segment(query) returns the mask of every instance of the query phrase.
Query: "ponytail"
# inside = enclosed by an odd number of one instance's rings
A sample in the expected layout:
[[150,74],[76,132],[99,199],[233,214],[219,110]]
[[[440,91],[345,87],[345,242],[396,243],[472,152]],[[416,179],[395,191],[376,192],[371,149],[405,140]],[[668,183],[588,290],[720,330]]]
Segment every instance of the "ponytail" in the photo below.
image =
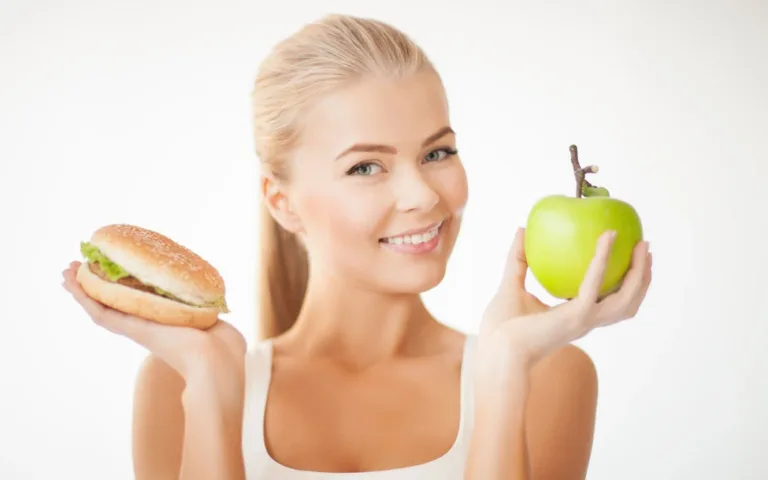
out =
[[296,236],[282,228],[274,219],[266,206],[262,204],[260,224],[259,285],[259,335],[261,339],[271,338],[286,332],[295,322],[301,309],[306,291],[309,271],[308,258],[304,247]]

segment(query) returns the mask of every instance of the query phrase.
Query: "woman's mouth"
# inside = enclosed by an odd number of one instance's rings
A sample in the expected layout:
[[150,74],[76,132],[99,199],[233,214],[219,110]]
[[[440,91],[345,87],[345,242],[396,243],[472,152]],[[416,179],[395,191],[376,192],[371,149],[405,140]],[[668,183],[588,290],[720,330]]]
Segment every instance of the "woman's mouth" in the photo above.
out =
[[447,221],[442,221],[417,233],[406,234],[383,238],[378,241],[385,247],[400,253],[419,254],[433,252],[439,244],[443,227]]

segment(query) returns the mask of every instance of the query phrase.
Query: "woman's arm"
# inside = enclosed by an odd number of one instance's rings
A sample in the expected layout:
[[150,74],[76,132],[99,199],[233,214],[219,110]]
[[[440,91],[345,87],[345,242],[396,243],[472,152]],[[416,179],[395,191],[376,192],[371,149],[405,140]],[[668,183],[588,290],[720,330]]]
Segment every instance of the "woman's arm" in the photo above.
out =
[[137,480],[177,480],[179,476],[184,438],[184,412],[181,401],[185,385],[183,380],[178,373],[155,355],[149,354],[143,363],[138,373],[134,390],[133,423],[133,436],[132,440],[134,475]]
[[220,388],[221,378],[226,379],[227,374],[198,375],[185,382],[174,370],[157,357],[150,355],[144,363],[137,378],[134,401],[133,440],[134,474],[137,480],[225,478],[234,480],[244,478],[241,450],[242,396],[230,388]]
[[516,362],[510,362],[487,375],[478,375],[475,380],[475,420],[465,472],[465,480],[494,480],[498,479],[519,480],[531,480],[526,433],[526,415],[530,386],[530,376],[526,366]]
[[521,228],[510,251],[501,286],[485,311],[479,334],[475,389],[476,421],[465,476],[466,480],[550,480],[582,480],[585,476],[591,449],[596,403],[597,383],[594,365],[583,351],[569,344],[596,328],[611,325],[636,316],[651,282],[651,258],[647,242],[640,242],[635,246],[631,265],[618,291],[606,296],[600,294],[603,277],[615,235],[608,233],[601,237],[577,297],[553,308],[548,307],[525,290],[526,266],[523,232]]
[[574,346],[568,346],[543,359],[531,371],[522,363],[512,362],[489,378],[479,379],[476,385],[476,418],[465,479],[562,480],[583,480],[586,476],[592,445],[597,395],[597,377],[593,363],[583,351]]
[[[243,413],[243,394],[242,381],[239,387],[232,389],[233,381],[227,378],[233,372],[212,368],[189,378],[182,396],[182,403],[185,417],[184,440],[179,480],[206,480],[211,479],[244,480],[245,476],[241,444]],[[243,376],[241,371],[237,376]]]
[[[241,333],[222,319],[207,330],[167,325],[132,316],[107,307],[88,296],[75,277],[80,263],[74,261],[64,273],[64,286],[83,307],[95,323],[112,332],[126,337],[148,349],[152,354],[143,367],[138,379],[135,400],[134,444],[138,476],[153,478],[178,478],[188,480],[220,478],[230,480],[243,479],[244,475],[240,438],[244,389],[244,366],[246,343]],[[170,374],[169,367],[177,376]]]

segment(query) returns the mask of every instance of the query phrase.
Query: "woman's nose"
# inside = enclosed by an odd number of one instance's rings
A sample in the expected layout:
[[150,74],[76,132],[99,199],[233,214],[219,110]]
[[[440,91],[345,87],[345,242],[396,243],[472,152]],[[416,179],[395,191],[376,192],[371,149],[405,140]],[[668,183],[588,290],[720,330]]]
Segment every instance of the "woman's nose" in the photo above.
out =
[[395,180],[395,190],[398,210],[403,212],[412,211],[428,211],[435,207],[439,201],[439,196],[436,190],[418,169],[410,169],[406,172],[402,172]]

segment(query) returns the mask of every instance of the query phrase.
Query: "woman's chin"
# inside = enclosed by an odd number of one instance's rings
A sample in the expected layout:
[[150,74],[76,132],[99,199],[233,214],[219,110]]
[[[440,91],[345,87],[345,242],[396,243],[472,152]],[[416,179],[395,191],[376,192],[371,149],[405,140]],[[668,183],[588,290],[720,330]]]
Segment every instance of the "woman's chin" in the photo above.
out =
[[446,273],[445,264],[438,262],[433,262],[429,265],[415,265],[389,273],[384,283],[384,288],[392,293],[411,294],[418,294],[426,292],[434,288],[440,284],[444,278]]

